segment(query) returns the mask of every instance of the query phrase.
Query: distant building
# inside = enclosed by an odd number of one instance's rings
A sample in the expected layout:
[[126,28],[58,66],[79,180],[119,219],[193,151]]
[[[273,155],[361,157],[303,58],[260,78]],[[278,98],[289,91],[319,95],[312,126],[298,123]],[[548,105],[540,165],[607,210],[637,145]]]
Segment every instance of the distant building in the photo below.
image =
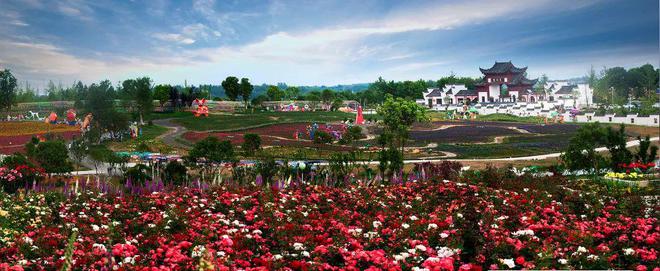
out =
[[587,84],[582,83],[578,84],[572,84],[567,81],[548,81],[544,87],[548,96],[547,101],[551,102],[554,104],[560,105],[567,108],[576,108],[593,107],[593,89]]
[[536,84],[537,79],[531,80],[526,77],[526,73],[527,67],[521,68],[516,67],[510,62],[496,62],[491,68],[485,69],[479,68],[484,76],[483,80],[475,85],[478,96],[478,101],[482,103],[505,102],[515,102],[519,101],[536,102],[544,96],[543,93],[534,93],[531,88]]
[[464,85],[453,85],[446,85],[442,88],[428,88],[423,94],[423,99],[415,100],[419,104],[424,105],[430,108],[434,108],[435,106],[439,106],[459,103],[455,95],[455,94],[468,89]]

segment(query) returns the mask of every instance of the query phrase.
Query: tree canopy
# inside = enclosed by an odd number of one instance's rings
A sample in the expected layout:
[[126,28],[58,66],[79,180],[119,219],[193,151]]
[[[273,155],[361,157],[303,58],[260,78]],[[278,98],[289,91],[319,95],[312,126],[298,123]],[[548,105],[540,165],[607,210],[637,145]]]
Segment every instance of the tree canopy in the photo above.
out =
[[9,111],[12,106],[16,104],[16,97],[17,81],[15,77],[11,74],[10,70],[6,69],[0,72],[0,98],[0,110],[5,110]]
[[241,89],[238,78],[233,76],[228,76],[221,84],[225,91],[226,96],[232,101],[236,101],[239,95],[241,95]]

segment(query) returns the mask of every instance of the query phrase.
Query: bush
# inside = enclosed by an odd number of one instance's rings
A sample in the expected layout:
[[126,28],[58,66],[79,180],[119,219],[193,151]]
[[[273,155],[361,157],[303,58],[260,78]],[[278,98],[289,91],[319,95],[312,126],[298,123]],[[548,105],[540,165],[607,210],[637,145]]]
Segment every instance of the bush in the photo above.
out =
[[162,173],[162,178],[165,183],[179,186],[184,184],[186,182],[187,170],[185,166],[180,163],[176,161],[172,161],[167,164],[164,169]]
[[133,167],[129,168],[125,173],[124,180],[125,181],[131,180],[132,184],[135,185],[143,185],[145,184],[147,180],[151,180],[151,176],[149,174],[150,168],[147,166],[142,164],[138,164]]
[[333,142],[333,137],[328,133],[324,131],[317,131],[314,135],[313,142],[317,144],[328,144]]
[[249,152],[254,152],[260,149],[261,149],[261,139],[259,135],[257,134],[248,133],[243,136],[244,141],[241,147],[242,148],[244,152],[248,153]]

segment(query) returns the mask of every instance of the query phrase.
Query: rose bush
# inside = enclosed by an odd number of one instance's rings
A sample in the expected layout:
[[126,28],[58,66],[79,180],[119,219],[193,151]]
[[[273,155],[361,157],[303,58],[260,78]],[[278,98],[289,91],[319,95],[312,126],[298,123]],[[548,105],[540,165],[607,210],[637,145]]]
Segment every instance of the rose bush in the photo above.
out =
[[87,192],[66,198],[56,193],[33,193],[23,197],[2,195],[0,210],[0,227],[4,233],[0,248],[0,266],[7,268],[17,266],[30,270],[57,269],[63,264],[68,237],[77,232],[71,259],[74,269],[115,270],[181,270],[204,269],[231,270],[448,270],[521,269],[597,269],[616,268],[650,270],[658,266],[660,226],[655,215],[625,212],[617,199],[582,191],[580,206],[560,201],[557,196],[544,191],[530,190],[524,193],[501,189],[485,188],[463,183],[438,180],[434,182],[409,182],[401,185],[379,186],[353,185],[341,188],[306,186],[281,190],[252,187],[214,188],[209,190],[180,189],[169,192],[119,196]]

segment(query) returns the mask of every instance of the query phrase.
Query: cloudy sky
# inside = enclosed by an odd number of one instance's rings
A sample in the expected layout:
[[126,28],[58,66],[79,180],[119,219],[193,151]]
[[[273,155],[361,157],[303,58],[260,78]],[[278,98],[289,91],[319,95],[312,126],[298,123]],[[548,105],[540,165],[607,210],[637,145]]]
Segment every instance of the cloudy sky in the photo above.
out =
[[190,1],[157,0],[141,1],[78,1],[0,0],[0,68],[10,68],[20,80],[39,86],[50,80],[68,85],[77,80],[89,83],[105,79],[116,81],[130,77],[149,76],[157,83],[183,84],[184,79],[193,84],[206,83],[218,84],[228,75],[251,78],[254,83],[286,83],[296,85],[344,84],[374,81],[379,76],[394,80],[417,79],[435,79],[453,73],[463,76],[479,76],[478,67],[490,67],[494,61],[510,61],[519,66],[529,66],[530,77],[546,74],[554,79],[575,77],[585,75],[590,67],[634,66],[647,63],[659,66],[659,0],[518,0],[378,1],[374,0],[340,1],[309,0],[305,1],[196,0]]

